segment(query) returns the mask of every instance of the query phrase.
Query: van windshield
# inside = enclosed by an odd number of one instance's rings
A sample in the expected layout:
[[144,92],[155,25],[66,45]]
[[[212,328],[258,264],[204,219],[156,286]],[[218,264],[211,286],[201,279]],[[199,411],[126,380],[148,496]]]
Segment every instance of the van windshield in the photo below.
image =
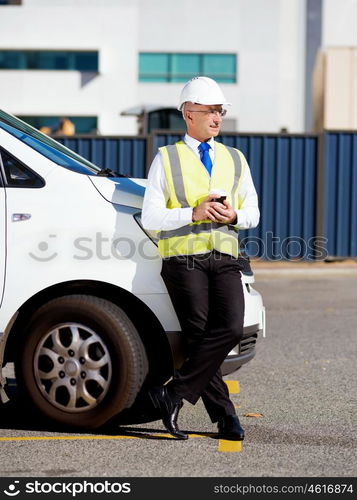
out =
[[0,127],[24,143],[55,163],[63,167],[79,173],[90,175],[96,175],[100,172],[100,168],[50,137],[46,135],[12,115],[0,110]]

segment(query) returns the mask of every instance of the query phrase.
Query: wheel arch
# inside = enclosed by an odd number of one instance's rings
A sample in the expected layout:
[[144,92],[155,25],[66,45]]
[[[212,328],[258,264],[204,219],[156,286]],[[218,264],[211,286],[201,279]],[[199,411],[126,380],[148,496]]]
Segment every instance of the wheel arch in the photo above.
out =
[[166,334],[159,320],[146,304],[133,294],[124,289],[111,284],[98,281],[83,280],[79,281],[70,281],[55,285],[42,290],[25,302],[19,309],[16,317],[4,340],[4,362],[12,362],[16,356],[16,343],[21,342],[22,326],[29,320],[33,313],[43,304],[57,297],[75,294],[82,294],[91,295],[108,300],[123,309],[138,331],[146,351],[149,363],[149,372],[147,382],[151,384],[159,384],[163,383],[172,376],[174,364],[171,348]]

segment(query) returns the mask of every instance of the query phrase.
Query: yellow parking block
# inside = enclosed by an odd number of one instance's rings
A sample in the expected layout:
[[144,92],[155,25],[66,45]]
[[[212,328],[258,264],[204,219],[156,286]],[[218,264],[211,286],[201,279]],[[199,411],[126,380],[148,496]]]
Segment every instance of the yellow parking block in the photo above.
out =
[[224,440],[220,439],[219,442],[218,451],[223,452],[238,452],[242,451],[243,447],[243,445],[242,441],[236,441]]
[[240,388],[239,381],[233,380],[226,380],[225,382],[228,388],[230,394],[236,394],[240,393]]

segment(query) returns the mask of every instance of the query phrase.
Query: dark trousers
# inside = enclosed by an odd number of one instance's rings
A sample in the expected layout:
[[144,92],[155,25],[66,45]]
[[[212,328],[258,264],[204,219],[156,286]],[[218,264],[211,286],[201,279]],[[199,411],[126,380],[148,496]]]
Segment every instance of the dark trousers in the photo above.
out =
[[220,366],[232,348],[237,345],[243,334],[244,308],[244,297],[238,260],[228,255],[214,251],[207,254],[192,256],[181,256],[164,259],[161,273],[179,320],[183,334],[187,342],[188,353],[186,360],[169,384],[176,394],[194,405],[201,396],[212,423],[227,415],[235,415],[235,409],[229,398],[229,392],[222,378]]

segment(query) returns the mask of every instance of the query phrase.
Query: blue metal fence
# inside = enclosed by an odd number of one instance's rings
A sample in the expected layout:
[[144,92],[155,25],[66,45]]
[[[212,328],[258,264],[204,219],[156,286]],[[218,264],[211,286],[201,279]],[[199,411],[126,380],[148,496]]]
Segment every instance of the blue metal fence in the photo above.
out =
[[347,132],[326,132],[324,139],[324,155],[323,184],[324,188],[323,211],[324,226],[323,231],[327,239],[327,248],[329,256],[342,257],[357,257],[357,133]]
[[[262,220],[257,228],[241,232],[241,241],[246,244],[247,253],[252,256],[271,260],[288,259],[307,260],[329,257],[357,257],[357,137],[357,133],[347,132],[326,132],[321,141],[317,135],[271,134],[222,134],[219,140],[225,144],[240,149],[247,158],[258,194]],[[146,178],[147,169],[159,146],[176,142],[182,138],[182,134],[158,131],[148,137],[84,137],[58,138],[61,142],[99,166],[134,177]]]
[[56,139],[67,147],[71,149],[98,166],[104,168],[109,168],[115,171],[132,177],[141,178],[145,177],[146,165],[147,146],[148,142],[146,137],[128,136],[130,137],[86,137],[76,136],[74,137],[61,137]]

